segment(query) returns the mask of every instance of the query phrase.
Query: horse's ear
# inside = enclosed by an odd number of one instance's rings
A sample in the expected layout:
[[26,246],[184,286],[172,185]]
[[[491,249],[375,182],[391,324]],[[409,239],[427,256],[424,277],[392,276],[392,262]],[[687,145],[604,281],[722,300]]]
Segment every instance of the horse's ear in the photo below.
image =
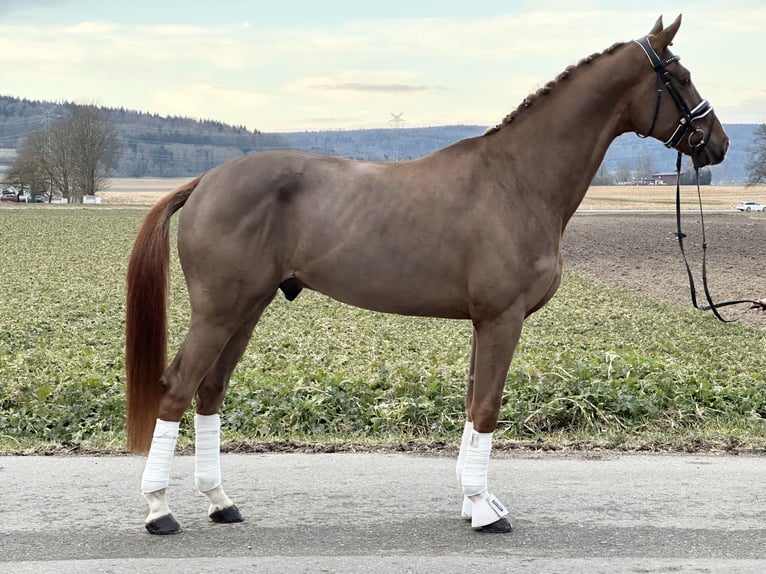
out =
[[648,35],[655,35],[662,31],[663,27],[663,20],[661,15],[657,20],[652,28],[649,32]]
[[659,52],[670,46],[681,24],[682,17],[680,14],[673,23],[666,27],[656,34],[655,50]]

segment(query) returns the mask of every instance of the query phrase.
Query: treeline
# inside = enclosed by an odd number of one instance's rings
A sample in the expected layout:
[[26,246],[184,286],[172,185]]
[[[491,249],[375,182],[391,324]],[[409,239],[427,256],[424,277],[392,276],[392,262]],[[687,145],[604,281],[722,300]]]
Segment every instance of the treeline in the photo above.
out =
[[[114,125],[119,148],[115,155],[112,175],[118,177],[179,176],[195,174],[208,169],[224,161],[258,150],[289,147],[287,142],[280,134],[268,134],[238,126],[232,126],[219,121],[165,116],[120,108],[101,107],[104,117]],[[0,148],[21,149],[28,137],[58,119],[69,115],[76,104],[68,102],[56,103],[0,96]]]
[[486,131],[487,126],[467,125],[408,128],[387,128],[293,132],[280,134],[288,141],[290,148],[350,158],[379,161],[401,161],[415,159],[442,148],[462,139],[479,135]]
[[[382,161],[394,161],[415,159],[464,138],[479,135],[489,126],[462,125],[408,128],[404,126],[374,129],[313,131],[280,133],[266,133],[216,121],[164,116],[121,108],[101,108],[107,118],[114,124],[119,145],[112,173],[116,177],[163,177],[195,175],[223,162],[257,150],[274,149],[295,149],[348,158]],[[599,172],[602,181],[615,183],[628,180],[648,171],[659,173],[673,171],[676,154],[655,140],[638,138],[633,134],[624,134],[616,139],[610,147]],[[44,102],[0,96],[0,148],[19,149],[26,138],[46,123],[66,114],[74,104]],[[747,177],[747,164],[754,147],[756,124],[726,124],[732,142],[725,162],[712,168],[712,183],[743,183]],[[556,158],[540,157],[541,169]]]

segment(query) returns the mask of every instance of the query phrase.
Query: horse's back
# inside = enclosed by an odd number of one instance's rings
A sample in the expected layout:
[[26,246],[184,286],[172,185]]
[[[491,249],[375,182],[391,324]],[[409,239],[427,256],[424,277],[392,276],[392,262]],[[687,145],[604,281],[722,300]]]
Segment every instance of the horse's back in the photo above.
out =
[[[222,165],[206,174],[182,211],[179,233],[179,253],[191,291],[197,286],[205,292],[233,283],[253,283],[259,292],[272,291],[289,279],[292,296],[301,285],[359,307],[389,312],[464,318],[476,313],[470,300],[483,299],[488,290],[500,306],[514,297],[532,265],[526,253],[543,244],[550,246],[544,267],[556,273],[557,238],[542,243],[542,237],[519,237],[524,225],[514,224],[509,191],[491,181],[481,184],[480,154],[476,153],[476,141],[467,141],[415,161],[394,163],[356,161],[296,152],[260,152]],[[507,282],[508,275],[519,281]]]
[[[450,291],[449,281],[464,289],[462,251],[468,243],[462,236],[467,231],[460,218],[467,206],[445,198],[437,202],[438,189],[427,181],[434,171],[418,162],[389,163],[356,161],[296,152],[258,152],[224,164],[206,173],[183,209],[179,225],[179,255],[190,286],[226,280],[267,282],[273,289],[288,278],[340,300],[368,308],[408,312],[406,301],[416,303],[427,294],[415,291],[429,290],[432,300],[436,291]],[[464,315],[466,311],[449,309],[432,310],[441,314]],[[454,180],[437,179],[439,186],[454,186]]]

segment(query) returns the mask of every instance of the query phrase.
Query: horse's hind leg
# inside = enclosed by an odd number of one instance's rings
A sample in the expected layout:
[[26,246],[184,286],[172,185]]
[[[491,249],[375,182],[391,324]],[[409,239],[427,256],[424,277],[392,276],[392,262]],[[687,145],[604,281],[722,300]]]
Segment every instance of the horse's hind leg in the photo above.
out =
[[222,302],[207,301],[205,305],[192,305],[191,325],[184,342],[171,364],[165,371],[162,377],[164,393],[159,405],[158,416],[148,458],[142,479],[142,490],[149,505],[149,513],[145,521],[145,527],[151,534],[172,534],[180,531],[180,527],[170,512],[166,499],[166,493],[181,417],[190,404],[205,378],[215,367],[219,359],[223,355],[228,343],[244,324],[243,317],[257,317],[273,296],[276,287],[269,297],[263,298],[253,306],[242,304],[236,310]]
[[225,493],[222,487],[220,459],[220,418],[218,411],[223,401],[231,374],[246,348],[262,312],[273,298],[269,298],[256,308],[255,312],[242,324],[226,345],[214,367],[205,377],[197,392],[195,422],[195,483],[199,491],[207,496],[210,503],[208,514],[212,521],[218,523],[229,523],[240,522],[244,519],[238,508]]

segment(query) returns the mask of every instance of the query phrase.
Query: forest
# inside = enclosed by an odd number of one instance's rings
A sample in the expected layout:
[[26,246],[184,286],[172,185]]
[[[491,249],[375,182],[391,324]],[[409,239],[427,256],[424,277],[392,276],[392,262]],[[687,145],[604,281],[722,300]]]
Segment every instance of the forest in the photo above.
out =
[[[213,120],[160,115],[141,111],[101,107],[106,118],[114,124],[119,145],[111,175],[115,177],[171,177],[195,175],[223,162],[254,151],[270,149],[293,149],[364,160],[391,161],[415,159],[467,137],[479,136],[490,126],[468,125],[409,127],[405,124],[389,128],[268,133],[242,126],[234,126]],[[37,101],[0,95],[0,170],[10,164],[27,137],[47,124],[67,115],[75,104]],[[610,147],[597,177],[609,184],[618,183],[626,178],[673,171],[677,154],[655,140],[638,138],[635,134],[624,134],[616,139]],[[712,168],[712,184],[744,183],[747,176],[747,165],[752,153],[757,124],[724,124],[731,139],[731,146],[725,162]]]

